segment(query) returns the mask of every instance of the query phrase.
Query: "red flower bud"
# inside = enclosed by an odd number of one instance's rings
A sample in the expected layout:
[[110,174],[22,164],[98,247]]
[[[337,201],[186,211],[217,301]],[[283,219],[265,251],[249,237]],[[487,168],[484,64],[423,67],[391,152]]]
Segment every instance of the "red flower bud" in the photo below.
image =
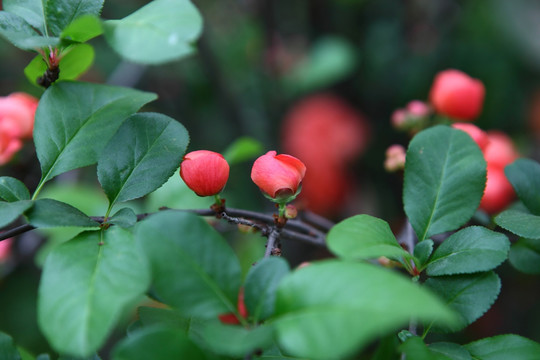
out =
[[229,176],[229,166],[227,162],[221,154],[215,152],[204,150],[198,150],[186,154],[180,168],[180,175],[189,188],[195,192],[198,196],[210,196],[217,195],[224,188]]
[[272,198],[276,198],[280,199],[287,198],[296,194],[301,182],[304,177],[306,170],[305,165],[298,159],[290,155],[284,154],[277,155],[276,151],[270,151],[260,157],[254,162],[251,173],[251,179],[262,191]]
[[456,119],[464,121],[472,121],[479,115],[482,109],[485,92],[484,86],[482,82],[476,79],[471,78],[466,74],[458,70],[451,69],[440,72],[436,75],[429,96],[431,102],[437,113]]
[[482,130],[476,126],[472,124],[468,123],[454,123],[451,127],[464,131],[475,141],[482,151],[484,151],[488,145],[490,141],[487,133]]
[[519,153],[517,151],[511,138],[503,132],[495,130],[492,130],[487,132],[489,143],[483,151],[485,159],[488,164],[503,168],[514,161],[519,157]]
[[519,154],[516,149],[511,138],[502,131],[487,131],[488,143],[483,151],[484,157],[487,163],[487,178],[486,187],[479,207],[489,214],[494,214],[500,212],[510,204],[515,199],[515,192],[511,184],[506,177],[504,172],[504,168],[518,158]]
[[480,203],[479,208],[482,209],[489,214],[494,214],[500,212],[510,204],[515,199],[515,192],[511,184],[505,176],[504,169],[496,165],[490,165],[488,162],[487,171],[487,181],[483,196]]

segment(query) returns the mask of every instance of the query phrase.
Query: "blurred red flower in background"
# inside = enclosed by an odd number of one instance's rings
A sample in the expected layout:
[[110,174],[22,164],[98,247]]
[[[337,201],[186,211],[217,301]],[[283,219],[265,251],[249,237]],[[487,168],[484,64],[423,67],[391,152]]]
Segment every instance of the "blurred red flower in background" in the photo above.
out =
[[482,110],[485,93],[485,88],[482,82],[458,70],[450,69],[438,73],[435,77],[429,96],[430,101],[435,110],[438,114],[445,115],[455,120],[468,121],[472,121],[477,118]]
[[355,185],[348,168],[351,162],[359,156],[367,147],[370,132],[369,125],[362,115],[343,100],[335,95],[324,93],[309,96],[295,104],[285,116],[282,131],[282,143],[284,151],[301,159],[305,164],[308,170],[305,177],[299,199],[306,208],[321,215],[330,216],[337,214],[345,204],[349,191],[353,189]]
[[38,99],[28,94],[17,92],[4,97],[0,97],[0,166],[10,161],[13,156],[23,145],[22,139],[26,139],[31,138],[34,124],[35,111],[38,105]]

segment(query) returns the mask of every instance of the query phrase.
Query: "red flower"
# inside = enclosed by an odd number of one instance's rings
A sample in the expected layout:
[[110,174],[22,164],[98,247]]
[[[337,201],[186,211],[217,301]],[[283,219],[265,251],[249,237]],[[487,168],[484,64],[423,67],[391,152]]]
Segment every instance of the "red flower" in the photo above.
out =
[[511,184],[507,179],[504,172],[505,167],[517,159],[520,156],[514,146],[512,139],[504,133],[499,131],[487,131],[488,143],[483,151],[484,157],[487,163],[487,178],[486,187],[479,207],[489,214],[494,214],[500,212],[514,200],[515,196],[515,192]]
[[224,188],[229,176],[229,166],[227,162],[221,154],[215,152],[204,150],[198,150],[186,154],[180,168],[180,175],[189,188],[195,192],[198,196],[210,196],[217,195]]
[[306,169],[305,165],[298,159],[292,156],[284,154],[277,155],[276,151],[270,151],[260,157],[254,162],[251,173],[251,178],[256,185],[265,193],[272,198],[276,198],[280,199],[290,197],[296,193],[305,175]]
[[458,70],[451,69],[440,72],[436,75],[429,96],[431,102],[437,113],[456,119],[464,121],[472,121],[479,115],[482,109],[485,93],[485,89],[483,83],[476,79],[471,78],[466,74]]
[[490,141],[487,133],[482,130],[475,125],[468,123],[454,123],[451,127],[464,131],[475,141],[482,151],[484,151],[488,145]]
[[12,135],[21,138],[31,138],[33,129],[35,113],[39,100],[28,94],[19,92],[20,93],[13,93],[5,97],[0,97],[0,123],[8,125],[13,131]]
[[21,140],[16,136],[13,135],[13,131],[11,125],[6,123],[0,122],[0,165],[8,163],[16,152],[19,151],[23,144]]
[[308,96],[293,105],[284,117],[282,132],[282,147],[287,153],[300,158],[309,170],[302,183],[302,192],[298,198],[300,206],[323,216],[334,216],[342,212],[347,202],[351,199],[350,192],[356,190],[358,182],[354,180],[350,170],[350,166],[366,148],[369,142],[370,129],[369,124],[362,114],[348,103],[336,95],[324,93]]
[[487,132],[489,143],[484,152],[485,159],[488,164],[495,165],[502,168],[516,160],[520,156],[516,149],[511,138],[503,132],[495,130]]

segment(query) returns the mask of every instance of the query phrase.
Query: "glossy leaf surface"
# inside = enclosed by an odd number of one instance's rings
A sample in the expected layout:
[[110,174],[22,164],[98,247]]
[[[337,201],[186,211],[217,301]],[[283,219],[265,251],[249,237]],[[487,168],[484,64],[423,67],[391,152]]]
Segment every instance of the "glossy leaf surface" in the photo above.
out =
[[505,360],[509,359],[518,360],[537,360],[540,353],[540,344],[521,336],[510,334],[506,335],[501,335],[483,339],[465,345],[465,347],[471,354],[475,360]]
[[412,140],[407,151],[404,179],[404,192],[403,197],[405,211],[420,241],[440,233],[457,229],[472,217],[479,205],[483,192],[486,180],[486,164],[481,151],[471,137],[462,131],[444,126],[436,126],[418,133]]
[[64,226],[87,227],[98,227],[99,223],[95,222],[86,215],[76,208],[68,204],[52,199],[40,199],[34,201],[33,207],[25,214],[30,224],[39,228],[60,227]]
[[38,321],[41,329],[52,346],[59,352],[76,356],[88,356],[101,347],[124,309],[136,300],[147,290],[150,279],[147,263],[138,251],[131,233],[118,227],[112,227],[106,231],[85,232],[73,239],[55,248],[47,258],[40,283],[38,302]]
[[540,215],[540,192],[537,190],[540,189],[540,164],[534,160],[521,158],[517,160],[505,168],[505,174],[515,190],[520,199],[533,214]]
[[390,228],[389,224],[383,220],[369,215],[357,215],[341,222],[334,226],[330,231],[327,237],[327,243],[329,248],[332,252],[340,257],[347,259],[359,259],[376,258],[382,256],[397,259],[409,255],[398,243]]
[[4,226],[8,225],[14,221],[33,205],[32,201],[23,200],[23,201],[10,202],[6,202],[0,201],[0,227],[4,227]]
[[148,64],[158,64],[179,59],[190,54],[194,51],[194,43],[202,31],[202,19],[198,11],[189,0],[154,0],[130,15],[120,20],[109,20],[104,23],[105,36],[112,48],[123,57],[134,62]]
[[540,240],[536,240],[521,238],[515,243],[511,247],[509,255],[509,260],[512,266],[523,273],[532,274],[540,274]]
[[245,304],[248,310],[249,315],[253,317],[254,321],[266,319],[273,314],[275,297],[277,288],[282,278],[290,272],[288,263],[284,259],[276,257],[270,257],[258,261],[248,272],[244,286],[244,294]]
[[493,304],[498,296],[501,286],[501,282],[498,276],[492,272],[487,272],[478,274],[466,275],[445,276],[430,278],[425,282],[426,286],[438,294],[447,304],[461,315],[461,320],[457,327],[442,327],[438,323],[436,327],[446,331],[457,331],[465,327],[473,322],[483,315]]
[[71,22],[80,17],[86,15],[100,15],[104,0],[80,0],[76,1],[68,0],[47,0],[45,6],[46,22],[52,35],[59,36],[62,32]]
[[450,325],[455,320],[454,315],[439,299],[424,289],[412,283],[406,278],[385,269],[364,263],[332,260],[311,264],[292,273],[283,279],[277,291],[275,325],[278,343],[286,352],[302,358],[319,359],[342,358],[350,354],[377,337],[396,330],[405,324],[412,318],[427,320],[439,320]]
[[160,359],[178,359],[201,360],[206,360],[207,358],[195,344],[189,340],[183,331],[169,328],[151,327],[142,329],[121,341],[115,348],[112,355],[112,360],[137,360]]
[[510,243],[505,235],[479,226],[471,226],[463,229],[455,233],[443,241],[433,254],[427,266],[427,275],[434,276],[472,273],[492,270],[506,260],[510,246]]
[[42,175],[41,185],[55,176],[69,170],[93,164],[97,161],[99,155],[109,140],[114,134],[125,118],[134,113],[142,106],[155,98],[154,94],[141,92],[133,89],[78,82],[61,82],[53,85],[43,94],[37,110],[34,131],[34,138],[37,155],[41,165]]
[[143,221],[138,223],[136,229],[136,240],[150,261],[153,277],[153,289],[159,298],[169,305],[177,308],[184,313],[204,318],[215,318],[220,314],[232,312],[236,312],[237,297],[240,285],[241,272],[238,260],[232,250],[222,237],[201,218],[188,212],[172,211],[165,211],[151,216]]
[[164,115],[155,113],[139,113],[131,116],[125,121],[103,151],[98,163],[98,178],[112,206],[113,204],[141,197],[155,190],[165,183],[173,174],[179,165],[189,141],[187,130],[177,121]]
[[540,216],[527,213],[522,211],[510,209],[503,212],[494,218],[495,223],[505,229],[521,237],[532,239],[540,239]]
[[30,200],[30,194],[28,190],[24,184],[19,180],[15,178],[6,176],[2,176],[0,179],[0,199],[2,199],[9,202],[13,202],[21,200]]

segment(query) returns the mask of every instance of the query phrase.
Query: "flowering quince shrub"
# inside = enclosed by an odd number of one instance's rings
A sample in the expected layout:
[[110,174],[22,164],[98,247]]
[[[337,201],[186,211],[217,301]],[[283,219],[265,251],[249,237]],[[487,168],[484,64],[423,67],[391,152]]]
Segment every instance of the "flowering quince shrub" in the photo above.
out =
[[[481,317],[495,303],[502,286],[495,269],[508,259],[523,272],[539,274],[540,238],[540,163],[517,157],[515,149],[494,144],[509,142],[488,132],[487,146],[481,130],[432,121],[433,111],[467,121],[477,115],[483,92],[477,84],[452,71],[449,86],[439,77],[435,86],[445,93],[431,96],[432,105],[419,102],[407,107],[405,122],[411,113],[415,119],[414,136],[406,148],[393,148],[394,171],[404,166],[403,201],[407,222],[402,233],[395,235],[385,220],[361,213],[335,224],[306,217],[292,205],[310,171],[300,155],[269,151],[253,161],[250,177],[265,197],[276,203],[277,213],[270,214],[230,208],[222,195],[232,166],[224,155],[208,150],[187,151],[189,141],[188,130],[179,122],[158,112],[138,112],[143,106],[156,98],[154,94],[128,88],[74,81],[87,67],[92,48],[86,41],[102,34],[116,52],[133,63],[156,64],[178,59],[190,53],[203,25],[198,11],[188,0],[154,0],[124,19],[104,20],[99,17],[103,1],[50,0],[19,5],[16,1],[4,1],[0,19],[0,34],[15,46],[38,54],[25,71],[26,76],[46,89],[40,97],[33,128],[33,138],[42,176],[33,190],[14,177],[0,176],[0,222],[3,250],[16,244],[16,236],[28,230],[70,226],[82,229],[74,238],[52,248],[43,265],[38,293],[37,321],[54,354],[34,354],[18,345],[18,339],[0,331],[0,353],[4,359],[97,359],[108,356],[112,359],[340,359],[351,358],[396,359],[535,359],[540,352],[540,344],[516,334],[504,334],[464,344],[438,340],[431,334],[460,332]],[[43,197],[42,187],[60,174],[94,164],[97,179],[109,203],[104,213],[89,215],[59,199]],[[151,214],[136,214],[125,202],[145,196],[162,186],[172,175],[208,202],[209,208],[188,210],[164,209]],[[252,228],[267,240],[264,256],[253,264],[243,277],[238,256],[210,220]],[[494,221],[500,229],[476,221],[492,166],[509,181],[523,206],[509,209],[498,203]],[[282,241],[300,241],[331,251],[332,257],[292,269],[282,253]],[[123,338],[111,340],[123,314],[136,309],[136,315]],[[177,18],[190,19],[179,27]],[[351,143],[350,156],[359,151]],[[20,139],[29,134],[21,130]]]

